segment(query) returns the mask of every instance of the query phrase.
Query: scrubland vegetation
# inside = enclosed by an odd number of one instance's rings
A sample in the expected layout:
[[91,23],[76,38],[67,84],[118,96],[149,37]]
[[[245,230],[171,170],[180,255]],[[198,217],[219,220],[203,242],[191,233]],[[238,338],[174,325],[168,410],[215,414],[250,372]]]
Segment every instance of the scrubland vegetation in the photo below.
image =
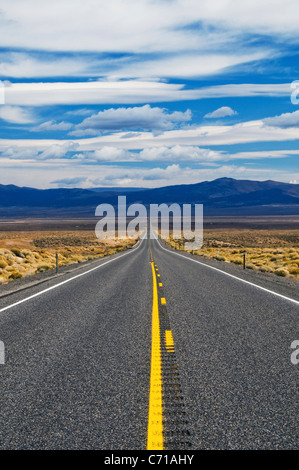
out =
[[58,253],[58,258],[59,266],[63,266],[103,257],[103,256],[115,253],[135,244],[134,240],[117,240],[110,239],[98,240],[93,231],[63,232],[60,231],[56,232],[0,232],[0,284],[16,279],[56,269],[56,253]]
[[[204,231],[204,243],[201,249],[194,252],[194,254],[224,262],[242,266],[243,262],[243,252],[246,251],[246,268],[267,273],[273,273],[278,276],[299,279],[299,230],[287,231],[247,230],[214,230],[214,231]],[[168,244],[178,250],[184,250],[184,240],[176,240],[172,238],[167,240]]]

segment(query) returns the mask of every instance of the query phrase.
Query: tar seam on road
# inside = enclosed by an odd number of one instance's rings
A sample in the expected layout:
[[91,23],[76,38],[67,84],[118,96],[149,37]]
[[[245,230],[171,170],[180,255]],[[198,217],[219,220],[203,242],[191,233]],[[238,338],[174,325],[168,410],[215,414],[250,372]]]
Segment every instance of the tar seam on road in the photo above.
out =
[[232,278],[247,284],[259,289],[276,296],[296,304],[297,305],[299,305],[299,301],[296,301],[296,300],[283,295],[248,281],[226,272],[213,266],[208,265],[197,260],[187,257],[182,254],[177,253],[163,247],[158,239],[158,237],[155,237],[160,247],[161,248],[171,254],[173,254],[181,257],[185,259],[199,264],[203,266],[211,269],[221,273]]
[[186,416],[183,393],[181,386],[180,378],[173,337],[166,305],[166,300],[163,287],[163,283],[157,283],[158,269],[153,261],[152,254],[150,247],[151,262],[153,281],[152,348],[149,412],[147,450],[178,450],[191,448],[191,434],[188,429],[188,421]]
[[142,240],[139,245],[136,246],[128,252],[125,253],[115,258],[109,260],[85,272],[72,277],[71,278],[54,285],[42,291],[32,295],[26,298],[0,309],[0,313],[19,305],[23,303],[39,296],[45,293],[55,289],[78,278],[79,278],[104,266],[125,256],[130,254],[136,250],[139,249],[142,243],[143,239]]

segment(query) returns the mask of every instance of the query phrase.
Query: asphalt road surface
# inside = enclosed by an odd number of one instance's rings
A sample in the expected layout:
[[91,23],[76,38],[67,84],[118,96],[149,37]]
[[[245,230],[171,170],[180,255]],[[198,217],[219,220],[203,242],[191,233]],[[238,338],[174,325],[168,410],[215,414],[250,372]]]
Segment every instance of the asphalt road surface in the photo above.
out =
[[291,343],[299,338],[299,289],[281,281],[218,263],[203,261],[198,257],[168,250],[159,240],[143,240],[136,248],[105,258],[94,264],[0,299],[0,339],[5,345],[5,364],[0,365],[0,449],[94,449],[117,450],[176,449],[299,449],[298,412],[299,366],[291,363]]

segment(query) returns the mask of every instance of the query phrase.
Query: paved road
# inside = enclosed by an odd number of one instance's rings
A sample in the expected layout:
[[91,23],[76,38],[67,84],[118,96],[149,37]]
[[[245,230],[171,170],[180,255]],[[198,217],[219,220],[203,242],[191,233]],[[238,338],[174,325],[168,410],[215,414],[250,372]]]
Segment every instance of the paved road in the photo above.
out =
[[[262,279],[235,269],[232,274],[261,285],[263,290],[221,272],[165,249],[157,240],[144,240],[137,248],[101,261],[97,265],[46,283],[0,299],[0,339],[6,346],[6,365],[0,365],[0,449],[76,449],[137,450],[146,448],[150,424],[148,419],[152,376],[151,363],[154,351],[152,325],[153,305],[153,265],[155,270],[160,323],[160,349],[161,353],[164,448],[217,449],[276,449],[299,448],[298,417],[299,366],[291,364],[291,342],[299,338],[299,304],[285,298],[299,299],[298,292],[282,283],[273,285],[266,277]],[[277,297],[267,290],[274,290],[284,297]]]

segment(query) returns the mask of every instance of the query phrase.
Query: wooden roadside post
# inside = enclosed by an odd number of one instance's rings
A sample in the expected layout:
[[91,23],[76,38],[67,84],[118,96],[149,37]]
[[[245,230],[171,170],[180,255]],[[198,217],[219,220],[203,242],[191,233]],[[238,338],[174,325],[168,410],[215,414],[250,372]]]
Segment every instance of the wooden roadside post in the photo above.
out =
[[243,254],[243,269],[246,269],[246,251],[244,251]]
[[56,253],[56,275],[58,272],[58,253]]

